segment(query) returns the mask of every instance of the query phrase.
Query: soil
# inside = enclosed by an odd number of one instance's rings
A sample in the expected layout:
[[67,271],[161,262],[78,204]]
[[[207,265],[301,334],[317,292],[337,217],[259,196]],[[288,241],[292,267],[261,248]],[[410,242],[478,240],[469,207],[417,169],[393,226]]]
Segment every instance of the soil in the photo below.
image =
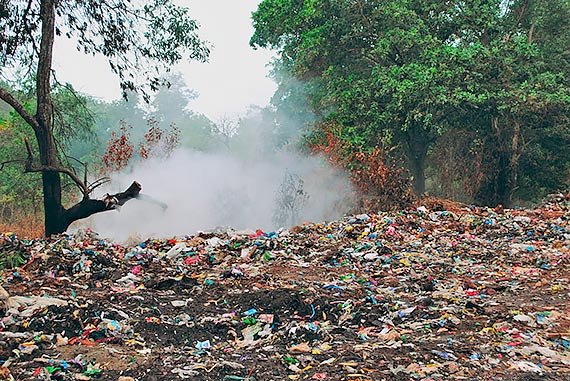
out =
[[[456,209],[450,214],[425,215],[412,210],[393,215],[354,216],[327,224],[309,224],[275,234],[258,232],[254,235],[206,234],[167,240],[150,239],[131,248],[103,240],[89,232],[47,240],[21,241],[9,236],[0,236],[0,249],[12,253],[17,247],[28,261],[23,267],[3,270],[2,286],[10,296],[51,297],[68,304],[38,306],[27,316],[25,304],[11,310],[5,298],[0,335],[0,379],[27,380],[344,380],[472,380],[533,381],[570,379],[569,263],[570,259],[568,198],[563,198],[538,210],[506,211]],[[514,229],[515,217],[532,216],[533,223]],[[186,243],[179,254],[172,250],[180,243]]]

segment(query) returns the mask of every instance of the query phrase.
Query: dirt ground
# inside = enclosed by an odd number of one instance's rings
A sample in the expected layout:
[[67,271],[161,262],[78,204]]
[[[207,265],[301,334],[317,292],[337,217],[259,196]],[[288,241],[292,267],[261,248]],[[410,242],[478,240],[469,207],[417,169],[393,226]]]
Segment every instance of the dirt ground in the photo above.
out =
[[7,234],[0,235],[1,255],[24,255],[25,266],[3,270],[2,280],[4,308],[0,312],[0,379],[25,380],[355,380],[491,380],[518,381],[570,379],[570,318],[569,309],[570,216],[569,195],[554,196],[535,209],[497,211],[459,206],[442,209],[432,205],[389,214],[351,216],[339,221],[305,225],[275,232],[217,232],[165,239],[151,239],[134,246],[123,246],[103,239],[88,231],[46,240],[26,241]]

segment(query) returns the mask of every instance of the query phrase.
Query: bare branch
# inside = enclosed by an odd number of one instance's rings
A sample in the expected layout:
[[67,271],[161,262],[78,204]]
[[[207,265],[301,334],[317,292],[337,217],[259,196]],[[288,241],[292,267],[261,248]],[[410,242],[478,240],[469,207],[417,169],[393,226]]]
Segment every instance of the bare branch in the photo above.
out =
[[39,129],[39,125],[37,121],[32,114],[29,113],[17,99],[4,88],[0,87],[0,99],[1,99],[12,107],[35,131]]
[[531,44],[534,42],[533,37],[534,32],[536,23],[536,20],[533,20],[530,27],[528,34],[527,41],[530,45]]
[[70,159],[74,161],[80,165],[83,166],[85,166],[86,163],[85,163],[73,156],[69,155],[64,154],[66,159]]
[[62,173],[68,175],[71,179],[77,186],[82,193],[84,198],[88,198],[89,193],[88,188],[74,172],[69,168],[54,166],[40,165],[42,166],[33,166],[33,152],[30,145],[28,138],[25,138],[25,143],[28,156],[27,157],[24,172],[30,173],[35,172],[40,172],[49,171]]
[[33,163],[33,156],[34,158],[33,152],[30,145],[28,137],[26,136],[24,140],[25,140],[25,144],[27,152],[27,158],[25,166],[26,168],[28,167],[32,167]]
[[5,165],[15,163],[21,163],[26,161],[23,159],[13,159],[15,160],[11,160],[5,161],[0,163],[0,171],[2,171],[4,169]]
[[239,128],[239,123],[234,119],[232,119],[226,115],[220,117],[217,122],[213,124],[213,129],[216,134],[220,135],[226,148],[230,148],[230,141],[233,136],[235,136]]
[[369,30],[372,29],[371,23],[364,13],[364,8],[361,0],[357,0],[358,9],[361,16],[362,17],[365,24]]
[[88,189],[89,193],[93,192],[95,189],[105,184],[110,182],[112,180],[108,177],[104,177],[98,179],[89,185]]
[[89,193],[87,188],[79,177],[72,171],[68,168],[61,167],[55,166],[26,166],[25,171],[29,173],[36,172],[42,172],[46,171],[57,172],[62,173],[68,175],[71,179],[77,186],[84,196],[88,196]]

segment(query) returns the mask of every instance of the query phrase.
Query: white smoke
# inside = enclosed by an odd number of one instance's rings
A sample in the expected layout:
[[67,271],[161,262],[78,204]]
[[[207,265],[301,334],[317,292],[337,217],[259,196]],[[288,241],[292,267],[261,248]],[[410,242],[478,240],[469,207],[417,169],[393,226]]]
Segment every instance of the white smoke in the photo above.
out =
[[[86,220],[75,223],[70,230],[80,226],[88,226],[105,238],[123,241],[129,237],[135,236],[141,239],[179,236],[215,228],[252,229],[261,229],[267,232],[281,228],[273,222],[280,187],[286,173],[293,174],[303,181],[303,189],[310,197],[299,209],[296,224],[306,222],[322,222],[341,217],[352,205],[352,192],[349,180],[339,172],[327,166],[324,161],[316,157],[304,157],[288,152],[281,152],[256,158],[238,158],[227,153],[204,153],[180,149],[168,159],[145,161],[131,172],[114,176],[112,185],[102,191],[112,193],[123,191],[136,179],[142,186],[142,194],[152,197],[157,203],[140,200],[130,200],[118,212],[112,211],[97,214]],[[166,204],[167,208],[160,207],[160,203]]]

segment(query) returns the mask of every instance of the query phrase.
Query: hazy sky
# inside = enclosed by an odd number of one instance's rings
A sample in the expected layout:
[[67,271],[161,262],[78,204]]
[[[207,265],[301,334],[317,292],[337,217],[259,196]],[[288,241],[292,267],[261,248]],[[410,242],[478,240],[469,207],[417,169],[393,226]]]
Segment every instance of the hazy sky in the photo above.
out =
[[[257,8],[258,0],[182,0],[177,2],[188,7],[192,16],[200,23],[200,37],[213,45],[209,63],[185,62],[172,69],[182,73],[189,87],[199,93],[199,97],[190,103],[190,109],[207,115],[210,119],[215,120],[223,116],[234,117],[245,112],[251,104],[266,106],[277,86],[267,77],[269,70],[267,66],[272,56],[272,52],[265,50],[254,50],[249,47],[249,40],[253,32],[250,15]],[[55,48],[55,67],[59,81],[69,82],[79,91],[108,100],[119,99],[120,90],[116,79],[109,69],[105,60],[100,57],[85,56],[75,50],[74,44],[68,41],[57,41]]]

